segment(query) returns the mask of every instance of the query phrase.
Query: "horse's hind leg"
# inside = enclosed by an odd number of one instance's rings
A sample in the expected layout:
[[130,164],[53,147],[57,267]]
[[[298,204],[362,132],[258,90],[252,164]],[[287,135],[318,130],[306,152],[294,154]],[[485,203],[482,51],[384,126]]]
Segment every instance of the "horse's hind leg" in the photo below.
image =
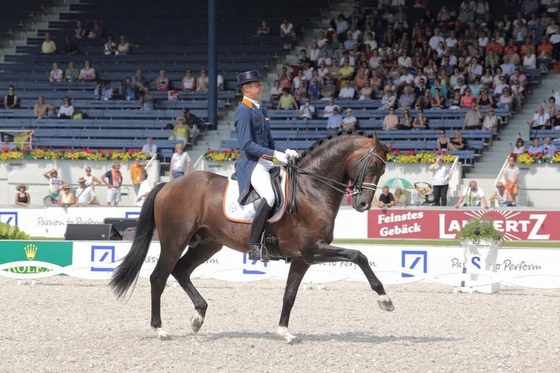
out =
[[192,317],[190,322],[193,332],[197,333],[203,324],[207,308],[207,303],[192,283],[190,276],[195,269],[209,259],[222,248],[222,244],[214,241],[209,241],[194,247],[190,247],[183,257],[177,263],[171,274],[180,284],[190,298],[194,305],[196,313]]

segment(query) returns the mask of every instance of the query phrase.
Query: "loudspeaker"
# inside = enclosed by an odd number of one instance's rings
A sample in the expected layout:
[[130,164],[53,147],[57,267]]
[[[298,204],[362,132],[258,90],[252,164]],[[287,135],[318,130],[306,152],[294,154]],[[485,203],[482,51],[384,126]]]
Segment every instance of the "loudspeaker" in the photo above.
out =
[[106,224],[112,224],[119,232],[123,232],[131,228],[136,228],[138,220],[139,219],[133,218],[106,218],[102,221]]
[[65,240],[97,240],[101,241],[106,240],[123,240],[122,236],[115,228],[112,224],[68,224],[65,235]]

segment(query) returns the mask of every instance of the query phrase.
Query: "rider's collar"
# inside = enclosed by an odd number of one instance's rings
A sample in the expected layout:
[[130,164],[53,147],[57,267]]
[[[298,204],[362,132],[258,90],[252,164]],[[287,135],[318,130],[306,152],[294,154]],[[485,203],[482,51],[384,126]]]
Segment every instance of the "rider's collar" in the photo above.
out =
[[252,99],[245,96],[244,95],[242,102],[250,108],[251,108],[254,106],[258,109],[256,110],[260,110],[260,105],[258,102],[258,101]]

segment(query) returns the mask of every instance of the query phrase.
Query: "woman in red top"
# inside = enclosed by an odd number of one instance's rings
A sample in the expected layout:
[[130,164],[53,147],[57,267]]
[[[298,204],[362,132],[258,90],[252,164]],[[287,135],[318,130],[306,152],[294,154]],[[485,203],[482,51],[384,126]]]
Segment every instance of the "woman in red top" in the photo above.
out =
[[465,91],[464,95],[461,98],[461,107],[464,108],[470,109],[472,106],[473,102],[475,102],[476,98],[472,93],[470,89],[468,87]]

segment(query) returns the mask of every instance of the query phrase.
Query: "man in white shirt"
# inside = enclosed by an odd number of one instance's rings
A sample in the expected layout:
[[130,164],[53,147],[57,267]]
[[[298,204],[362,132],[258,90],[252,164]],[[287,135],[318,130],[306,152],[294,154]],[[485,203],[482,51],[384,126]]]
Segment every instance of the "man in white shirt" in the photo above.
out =
[[152,189],[148,180],[147,179],[148,175],[147,172],[143,171],[140,175],[141,184],[137,195],[136,201],[136,205],[138,206],[142,206],[147,196],[148,196]]
[[436,50],[438,48],[439,42],[445,43],[445,39],[441,36],[440,31],[437,27],[434,31],[434,36],[431,37],[429,41],[429,46],[430,46],[432,50]]
[[531,121],[529,121],[529,125],[531,129],[546,129],[550,124],[550,117],[549,113],[545,112],[544,107],[540,106],[539,106]]
[[310,104],[310,99],[305,97],[305,101],[304,105],[301,105],[299,111],[299,117],[303,119],[312,119],[315,114],[315,108],[314,106]]
[[175,149],[176,150],[172,157],[171,161],[170,170],[170,179],[172,180],[190,173],[191,161],[190,157],[187,153],[183,151],[184,147],[182,143],[177,143]]
[[354,98],[355,94],[355,90],[352,86],[352,82],[348,79],[346,86],[340,90],[339,94],[338,99],[345,100],[351,100]]
[[146,143],[142,148],[142,152],[151,156],[155,156],[157,154],[158,146],[153,143],[153,139],[151,138],[147,138]]
[[470,207],[475,206],[479,206],[483,205],[487,210],[489,206],[484,194],[483,190],[478,186],[476,181],[472,180],[462,193],[458,202],[454,207],[458,208],[462,206],[468,206]]
[[86,185],[86,179],[82,177],[78,180],[79,186],[75,191],[76,201],[76,206],[87,206],[92,204],[96,201],[96,197],[95,193],[91,187]]
[[338,108],[338,106],[334,104],[334,100],[331,98],[330,98],[327,105],[326,105],[324,109],[323,118],[328,118],[332,116],[335,108]]
[[342,117],[339,113],[339,107],[335,105],[333,112],[333,114],[328,118],[327,129],[330,130],[338,130],[342,125],[342,121],[343,121]]

